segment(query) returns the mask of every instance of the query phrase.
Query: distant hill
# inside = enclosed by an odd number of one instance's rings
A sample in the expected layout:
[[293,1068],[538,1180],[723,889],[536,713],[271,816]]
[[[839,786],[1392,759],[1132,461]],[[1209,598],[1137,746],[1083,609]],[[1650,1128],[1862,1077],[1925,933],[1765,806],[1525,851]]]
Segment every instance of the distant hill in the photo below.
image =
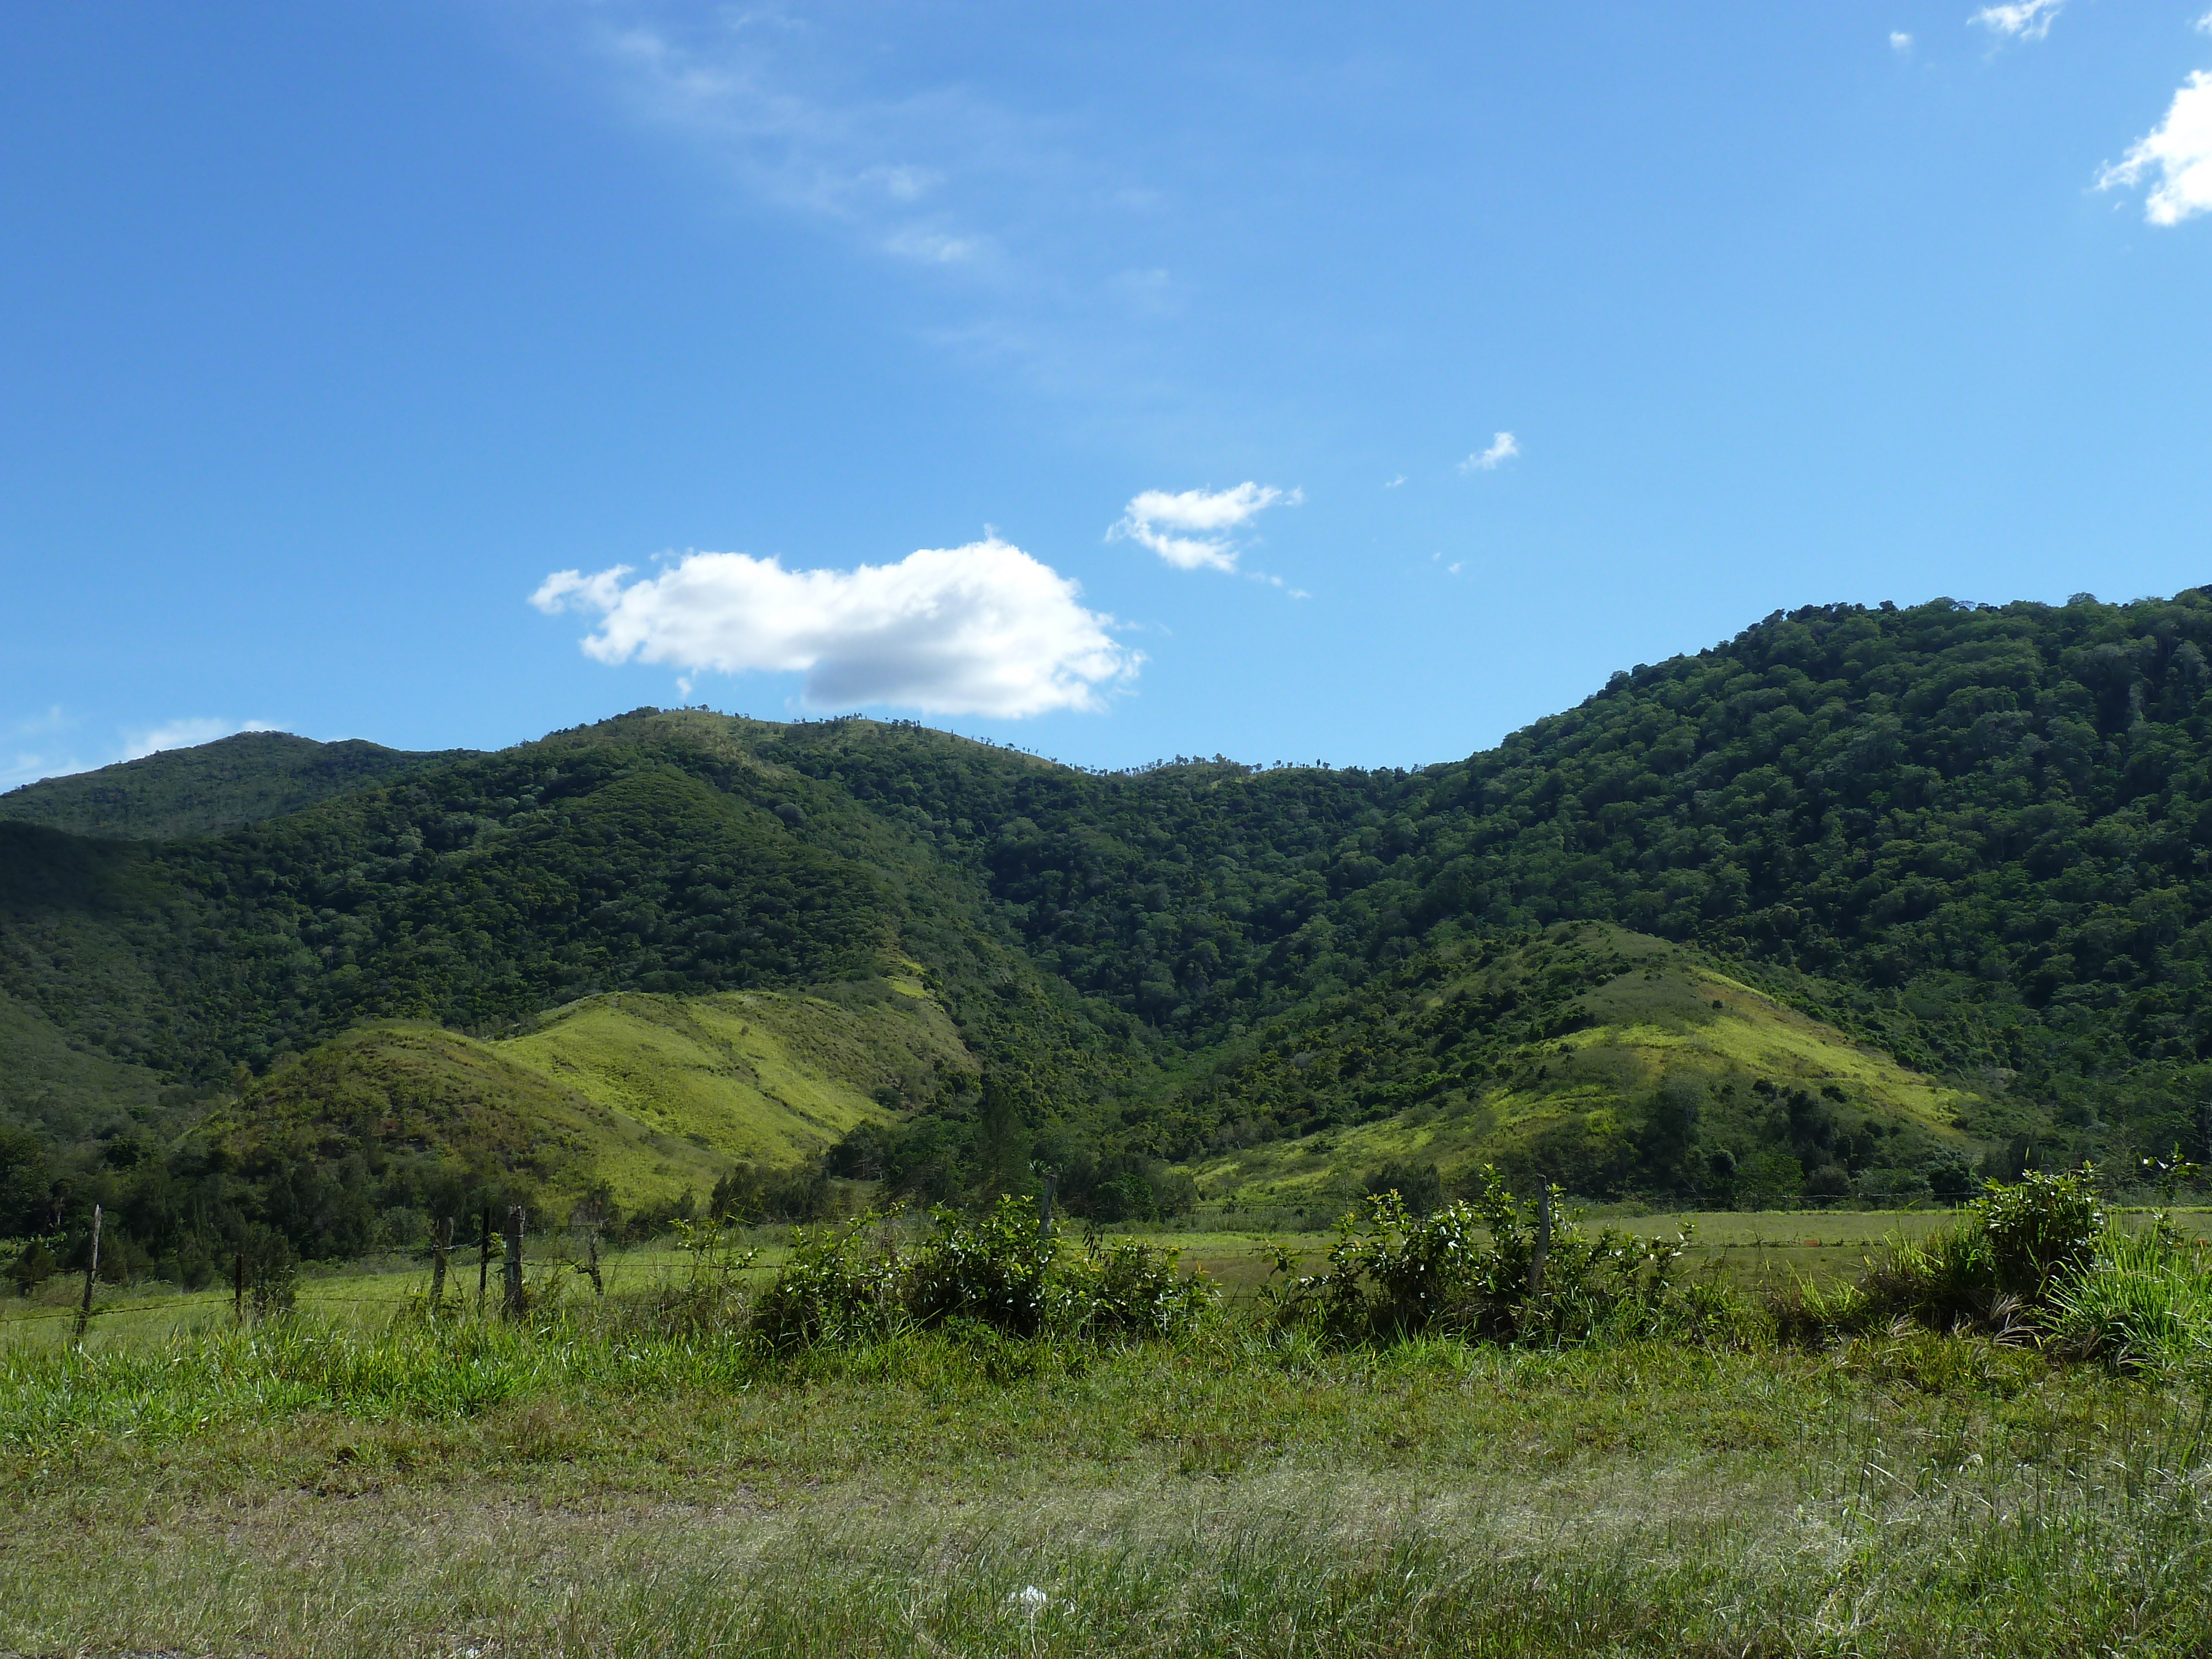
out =
[[[1583,703],[1467,759],[1413,769],[1251,769],[1215,757],[1096,775],[900,721],[769,722],[645,708],[493,754],[434,760],[217,835],[128,842],[0,822],[0,1115],[45,1137],[40,1167],[0,1182],[71,1214],[155,1187],[143,1146],[198,1114],[269,1107],[360,1029],[434,1028],[520,1061],[549,1015],[643,995],[683,1003],[912,977],[942,1010],[965,1060],[834,1132],[830,1165],[919,1197],[957,1200],[1054,1171],[1067,1207],[1103,1218],[1265,1188],[1334,1192],[1422,1149],[1447,1176],[1480,1156],[1603,1198],[1899,1196],[1979,1170],[2211,1148],[2200,1106],[2212,1092],[2212,597],[2194,589],[2163,601],[1800,609],[1698,653],[1625,672]],[[713,1046],[624,1027],[559,1087],[658,1126],[623,1091],[683,1101]],[[190,1169],[167,1169],[200,1198],[145,1199],[131,1236],[272,1215],[278,1176]],[[368,1142],[332,1164],[384,1182]],[[710,1158],[737,1157],[735,1138],[694,1123]],[[285,1109],[339,1122],[319,1094]]]
[[244,1179],[262,1186],[264,1211],[312,1255],[340,1255],[419,1237],[432,1217],[472,1214],[482,1194],[496,1191],[557,1220],[587,1198],[616,1212],[706,1199],[719,1178],[741,1163],[775,1170],[819,1157],[856,1127],[957,1087],[976,1069],[945,1014],[915,981],[902,979],[832,983],[814,994],[740,993],[683,998],[632,993],[594,997],[557,1011],[517,1036],[487,1042],[422,1022],[381,1022],[352,1030],[250,1085],[186,1135],[169,1160],[173,1175],[191,1184]]
[[[1182,1122],[1201,1194],[1255,1207],[1295,1206],[1331,1213],[1364,1187],[1417,1179],[1428,1168],[1443,1190],[1464,1190],[1487,1162],[1528,1184],[1540,1178],[1595,1198],[1661,1183],[1688,1200],[1711,1204],[1786,1202],[1811,1186],[1873,1194],[1926,1189],[1930,1171],[1960,1189],[1979,1132],[2043,1129],[2047,1120],[2035,1109],[2011,1114],[1984,1079],[1969,1089],[1923,1075],[1668,943],[1600,924],[1562,923],[1530,938],[1449,953],[1265,1031],[1227,1054],[1178,1101]],[[1317,1116],[1345,1126],[1285,1138],[1269,1130]]]
[[294,811],[352,789],[466,757],[471,751],[402,752],[357,739],[325,744],[283,732],[244,732],[198,746],[163,751],[90,772],[41,781],[0,794],[0,819],[43,825],[80,836],[153,840],[216,834]]

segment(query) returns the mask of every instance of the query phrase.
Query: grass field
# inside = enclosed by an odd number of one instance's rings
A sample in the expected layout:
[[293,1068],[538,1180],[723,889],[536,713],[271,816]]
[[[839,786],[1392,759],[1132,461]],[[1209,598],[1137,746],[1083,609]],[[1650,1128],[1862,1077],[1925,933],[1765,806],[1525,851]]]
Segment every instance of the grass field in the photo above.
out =
[[[465,1307],[425,1323],[417,1263],[307,1277],[292,1320],[234,1329],[226,1298],[106,1289],[84,1350],[71,1350],[65,1281],[0,1306],[0,1654],[650,1655],[2203,1654],[2202,1588],[2212,1569],[2212,1399],[2204,1377],[2129,1378],[1985,1340],[1900,1332],[1814,1350],[1636,1344],[1546,1352],[1423,1340],[1349,1351],[1267,1328],[1245,1308],[1173,1344],[1024,1343],[974,1329],[775,1358],[655,1314],[655,1288],[686,1283],[693,1259],[665,1247],[609,1256],[605,1299],[557,1263],[554,1239],[534,1243],[538,1311],[516,1325],[473,1316],[474,1263],[455,1269]],[[1694,1217],[1708,1267],[1741,1278],[1802,1256],[1853,1262],[1889,1229],[1934,1221],[1894,1214]],[[1234,1286],[1253,1285],[1270,1257],[1255,1236],[1214,1232],[1166,1238]]]
[[[1683,1265],[1691,1273],[1717,1273],[1745,1290],[1777,1290],[1798,1277],[1821,1282],[1859,1273],[1890,1237],[1921,1238],[1954,1213],[1943,1211],[1682,1212],[1613,1218],[1608,1224],[1644,1236],[1688,1238]],[[1180,1251],[1185,1267],[1200,1268],[1218,1282],[1232,1307],[1248,1298],[1273,1273],[1278,1249],[1290,1250],[1307,1271],[1318,1271],[1333,1238],[1326,1234],[1217,1229],[1200,1231],[1147,1228],[1137,1236],[1150,1244]],[[232,1292],[223,1287],[188,1293],[157,1282],[126,1287],[102,1285],[97,1291],[87,1346],[131,1346],[222,1324],[233,1315]],[[392,1257],[303,1274],[297,1294],[301,1310],[338,1328],[367,1329],[386,1322],[428,1290],[429,1270],[421,1261]],[[79,1275],[56,1278],[31,1299],[0,1293],[0,1351],[15,1345],[58,1346],[72,1340],[83,1280]],[[613,1295],[640,1291],[690,1271],[692,1255],[665,1241],[605,1255],[602,1277]],[[578,1287],[583,1244],[574,1234],[556,1233],[531,1243],[529,1275],[533,1283]],[[747,1282],[764,1282],[786,1257],[788,1227],[764,1226],[744,1232],[741,1241],[756,1252]],[[2212,1208],[2179,1208],[2166,1213],[2184,1234],[2212,1241]],[[456,1249],[451,1284],[472,1307],[478,1264],[470,1250]],[[491,1300],[499,1296],[499,1267],[489,1273]]]

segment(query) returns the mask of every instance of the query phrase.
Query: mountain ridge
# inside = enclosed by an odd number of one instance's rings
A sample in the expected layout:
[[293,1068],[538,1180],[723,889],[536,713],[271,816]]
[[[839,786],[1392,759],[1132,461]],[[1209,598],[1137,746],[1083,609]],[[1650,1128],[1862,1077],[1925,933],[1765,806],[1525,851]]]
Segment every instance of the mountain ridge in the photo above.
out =
[[94,770],[41,780],[0,793],[0,819],[33,823],[79,835],[146,841],[215,834],[296,811],[369,783],[471,756],[476,750],[401,751],[356,738],[324,743],[280,732],[247,732],[197,745],[164,750]]
[[[1255,769],[1214,759],[1102,775],[918,726],[855,718],[781,725],[696,710],[644,710],[389,777],[213,837],[123,842],[0,821],[0,990],[82,1050],[141,1067],[193,1097],[242,1089],[360,1023],[403,1018],[501,1038],[576,997],[632,991],[680,998],[915,974],[944,1007],[978,1073],[855,1130],[836,1167],[939,1197],[1056,1169],[1071,1206],[1158,1204],[1238,1125],[1276,1140],[1329,1135],[1499,1085],[1493,1069],[1622,969],[1551,939],[1567,922],[1597,924],[1684,952],[1682,974],[1717,975],[1959,1092],[1971,1147],[1929,1139],[1898,1180],[1942,1176],[1961,1154],[1990,1167],[2196,1146],[2212,1040],[2203,985],[2212,955],[2212,599],[2198,590],[2133,605],[1825,606],[1775,614],[1721,645],[1620,675],[1581,704],[1464,760],[1417,769]],[[1707,1187],[1720,1131],[1658,1157],[1650,1126],[1669,1111],[1663,1075],[1621,1085],[1612,1152],[1553,1164],[1611,1192],[1686,1194]],[[1408,1025],[1408,1009],[1482,953],[1520,988],[1481,1012],[1482,1037]],[[1784,1113],[1757,1152],[1797,1158],[1802,1182],[1858,1181],[1857,1163]],[[1278,1089],[1268,1065],[1323,1049],[1372,1057]]]

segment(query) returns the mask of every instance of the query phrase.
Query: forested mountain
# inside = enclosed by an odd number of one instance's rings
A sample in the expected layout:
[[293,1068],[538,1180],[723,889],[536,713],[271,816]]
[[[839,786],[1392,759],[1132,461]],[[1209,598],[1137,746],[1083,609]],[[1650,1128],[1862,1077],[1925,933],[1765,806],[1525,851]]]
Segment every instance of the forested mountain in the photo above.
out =
[[303,808],[350,789],[465,757],[469,751],[410,753],[356,739],[325,744],[283,732],[253,731],[190,748],[170,750],[86,773],[50,779],[0,793],[0,819],[40,824],[79,835],[132,839],[159,839],[217,833]]
[[[240,1097],[357,1022],[403,1017],[488,1038],[514,1034],[577,996],[632,988],[666,995],[870,981],[917,970],[982,1067],[860,1129],[832,1166],[939,1194],[1025,1178],[1032,1156],[1061,1170],[1071,1201],[1109,1209],[1168,1201],[1241,1142],[1318,1137],[1420,1110],[1474,1114],[1521,1085],[1619,980],[1721,975],[1732,1020],[1804,1019],[1878,1048],[1921,1081],[1858,1088],[1835,1062],[1770,1058],[1701,1078],[1708,1109],[1635,1069],[1498,1127],[1493,1152],[1606,1193],[1713,1194],[1711,1171],[1784,1149],[1804,1180],[1856,1182],[1883,1136],[1886,1177],[1907,1186],[1960,1162],[2119,1155],[2197,1139],[2212,1039],[2203,983],[2212,919],[2212,597],[2130,604],[1814,607],[1771,617],[1720,647],[1618,675],[1598,695],[1467,760],[1412,770],[1253,769],[1217,758],[1096,775],[905,724],[853,720],[785,725],[649,709],[488,756],[437,761],[214,836],[123,843],[0,823],[0,1043],[94,1060],[68,1112],[0,1097],[50,1142],[18,1196],[83,1164],[52,1142],[96,1128],[102,1089],[184,1114]],[[137,807],[92,802],[76,822],[112,837]],[[1767,1116],[1722,1105],[1761,1080],[1783,1091]],[[1607,1112],[1620,1128],[1605,1146],[1558,1129]],[[1572,921],[1632,929],[1602,949],[1558,927]],[[1888,1104],[1914,1090],[1948,1101],[1946,1121]],[[1653,1140],[1653,1114],[1685,1111],[1690,1127]]]

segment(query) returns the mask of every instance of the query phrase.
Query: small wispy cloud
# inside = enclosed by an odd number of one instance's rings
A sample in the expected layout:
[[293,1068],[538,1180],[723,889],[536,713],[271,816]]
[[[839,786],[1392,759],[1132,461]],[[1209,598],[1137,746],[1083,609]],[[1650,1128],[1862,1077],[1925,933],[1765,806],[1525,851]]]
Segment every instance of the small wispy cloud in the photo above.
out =
[[1459,465],[1458,471],[1463,474],[1479,471],[1492,471],[1506,461],[1518,457],[1522,452],[1514,434],[1507,430],[1495,433],[1492,444],[1486,450],[1470,455]]
[[1403,472],[1384,481],[1382,487],[1387,489],[1392,489],[1402,486],[1407,480]]
[[2176,94],[2162,123],[2133,146],[2121,161],[2101,170],[2097,181],[2098,189],[2132,188],[2155,171],[2159,179],[2145,198],[2145,217],[2151,224],[2169,227],[2212,210],[2212,73],[2196,71]]
[[1989,29],[1994,33],[2014,39],[2037,40],[2045,39],[2067,0],[2013,0],[2010,3],[1989,4],[1974,13],[1969,21]]
[[1249,481],[1228,490],[1212,491],[1199,489],[1174,493],[1154,489],[1141,492],[1127,503],[1122,518],[1109,529],[1108,537],[1133,539],[1178,568],[1235,572],[1241,550],[1234,534],[1265,509],[1276,505],[1296,506],[1303,502],[1302,489],[1284,490]]
[[2212,35],[2212,12],[2209,12],[2196,21],[2194,27],[2197,32]]
[[1909,33],[1899,31],[1892,31],[1888,36],[1889,45],[1894,52],[1902,54],[1910,54],[1914,43],[1914,37]]
[[733,553],[690,552],[655,577],[626,582],[631,568],[621,565],[589,575],[574,569],[550,574],[529,599],[543,613],[595,612],[601,620],[581,643],[586,654],[611,665],[635,659],[697,672],[795,672],[805,674],[803,699],[815,708],[894,703],[933,713],[1018,718],[1059,709],[1096,711],[1105,707],[1101,691],[1134,677],[1145,658],[1108,634],[1115,619],[1081,605],[1079,585],[991,534],[962,548],[919,550],[894,563],[841,569],[786,570],[778,560]]

